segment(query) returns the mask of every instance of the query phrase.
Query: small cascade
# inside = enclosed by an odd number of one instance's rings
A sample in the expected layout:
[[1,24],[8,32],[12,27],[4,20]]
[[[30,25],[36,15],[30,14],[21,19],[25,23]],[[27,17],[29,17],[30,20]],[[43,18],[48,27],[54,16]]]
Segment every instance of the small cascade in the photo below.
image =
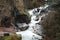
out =
[[41,19],[44,15],[45,17],[45,14],[41,14],[41,11],[46,9],[48,6],[47,4],[46,6],[37,8],[30,10],[27,11],[29,12],[31,16],[31,20],[29,24],[28,23],[29,27],[28,29],[24,31],[16,32],[16,34],[19,34],[17,35],[21,34],[22,36],[22,40],[41,40],[43,35],[43,29],[41,25],[40,26]]
[[32,10],[27,11],[30,13],[31,17],[31,22],[29,24],[29,30],[38,35],[44,35],[42,33],[43,29],[40,24],[41,20],[41,18],[45,16],[45,14],[41,13],[42,11],[46,9],[49,5],[45,5],[47,6],[41,7],[36,8]]

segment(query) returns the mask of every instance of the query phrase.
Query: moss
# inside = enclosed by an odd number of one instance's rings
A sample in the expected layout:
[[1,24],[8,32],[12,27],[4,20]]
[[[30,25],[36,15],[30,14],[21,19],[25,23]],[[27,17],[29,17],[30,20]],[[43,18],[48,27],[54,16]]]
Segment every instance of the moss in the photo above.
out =
[[14,35],[6,36],[4,36],[4,40],[22,40],[22,36],[20,34],[19,36],[15,34]]
[[18,1],[20,0],[16,0],[15,5],[19,12],[19,13],[25,15],[23,14],[27,15],[28,19],[30,19],[30,16],[26,9],[24,8],[24,4],[23,0]]
[[21,8],[20,13],[27,15],[29,18],[29,20],[31,16],[29,14],[26,9],[22,9]]

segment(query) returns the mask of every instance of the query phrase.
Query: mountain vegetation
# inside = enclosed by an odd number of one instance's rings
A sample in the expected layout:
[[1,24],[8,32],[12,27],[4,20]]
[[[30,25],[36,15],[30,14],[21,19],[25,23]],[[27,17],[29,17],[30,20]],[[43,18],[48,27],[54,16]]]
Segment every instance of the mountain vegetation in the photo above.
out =
[[[50,5],[47,9],[48,9],[47,14],[49,15],[46,15],[43,19],[42,26],[44,30],[44,39],[42,40],[60,40],[60,0],[46,0],[48,1],[42,0],[0,0],[0,27],[9,27],[12,25],[10,24],[15,24],[20,22],[21,23],[27,23],[27,25],[30,21],[30,17],[31,17],[27,11],[29,9],[31,9],[39,7],[44,5],[45,3]],[[7,38],[3,40],[20,40],[20,37],[15,36],[17,35],[13,35],[11,36],[10,36]],[[47,2],[48,3],[46,3],[46,2]]]
[[[20,17],[21,15],[26,15],[21,17],[25,17],[25,19],[24,18],[21,18],[23,22],[26,22],[27,23],[28,22],[29,24],[30,16],[29,13],[27,12],[27,10],[24,9],[24,7],[23,7],[23,1],[22,0],[0,0],[0,25],[2,27],[2,26],[7,26],[7,25],[10,26],[12,22],[12,23],[15,24],[17,21],[16,20],[20,19],[20,18],[17,18],[17,15],[19,15],[19,17]],[[24,19],[24,20],[23,20]],[[25,21],[24,21],[25,20]]]
[[24,8],[29,9],[31,9],[42,6],[45,4],[45,0],[23,0],[24,4]]
[[46,12],[49,14],[44,17],[44,22],[42,24],[44,25],[42,25],[44,29],[45,35],[45,36],[44,40],[60,40],[60,3],[58,1],[58,3],[51,5],[48,9],[49,12]]
[[20,34],[19,36],[15,34],[14,35],[6,36],[3,37],[3,40],[22,40],[22,36]]

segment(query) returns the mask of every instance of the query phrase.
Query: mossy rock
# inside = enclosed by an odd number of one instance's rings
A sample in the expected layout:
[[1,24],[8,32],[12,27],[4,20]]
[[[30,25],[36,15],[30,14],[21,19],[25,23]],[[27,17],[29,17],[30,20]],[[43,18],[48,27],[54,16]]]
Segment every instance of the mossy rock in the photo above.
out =
[[22,36],[20,34],[19,36],[15,34],[14,35],[6,36],[4,36],[4,40],[22,40]]

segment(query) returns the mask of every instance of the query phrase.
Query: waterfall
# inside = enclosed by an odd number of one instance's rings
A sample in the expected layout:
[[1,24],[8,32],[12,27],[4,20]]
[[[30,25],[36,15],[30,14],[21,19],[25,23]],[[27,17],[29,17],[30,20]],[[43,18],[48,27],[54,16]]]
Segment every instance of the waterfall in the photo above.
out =
[[45,14],[41,14],[41,11],[47,8],[48,6],[47,4],[46,6],[40,7],[30,10],[28,10],[28,11],[31,16],[31,20],[29,24],[28,23],[29,27],[27,30],[19,32],[17,32],[15,33],[19,35],[20,33],[22,36],[22,40],[41,40],[43,35],[42,31],[43,33],[43,29],[40,24],[41,20],[42,17],[46,15]]

